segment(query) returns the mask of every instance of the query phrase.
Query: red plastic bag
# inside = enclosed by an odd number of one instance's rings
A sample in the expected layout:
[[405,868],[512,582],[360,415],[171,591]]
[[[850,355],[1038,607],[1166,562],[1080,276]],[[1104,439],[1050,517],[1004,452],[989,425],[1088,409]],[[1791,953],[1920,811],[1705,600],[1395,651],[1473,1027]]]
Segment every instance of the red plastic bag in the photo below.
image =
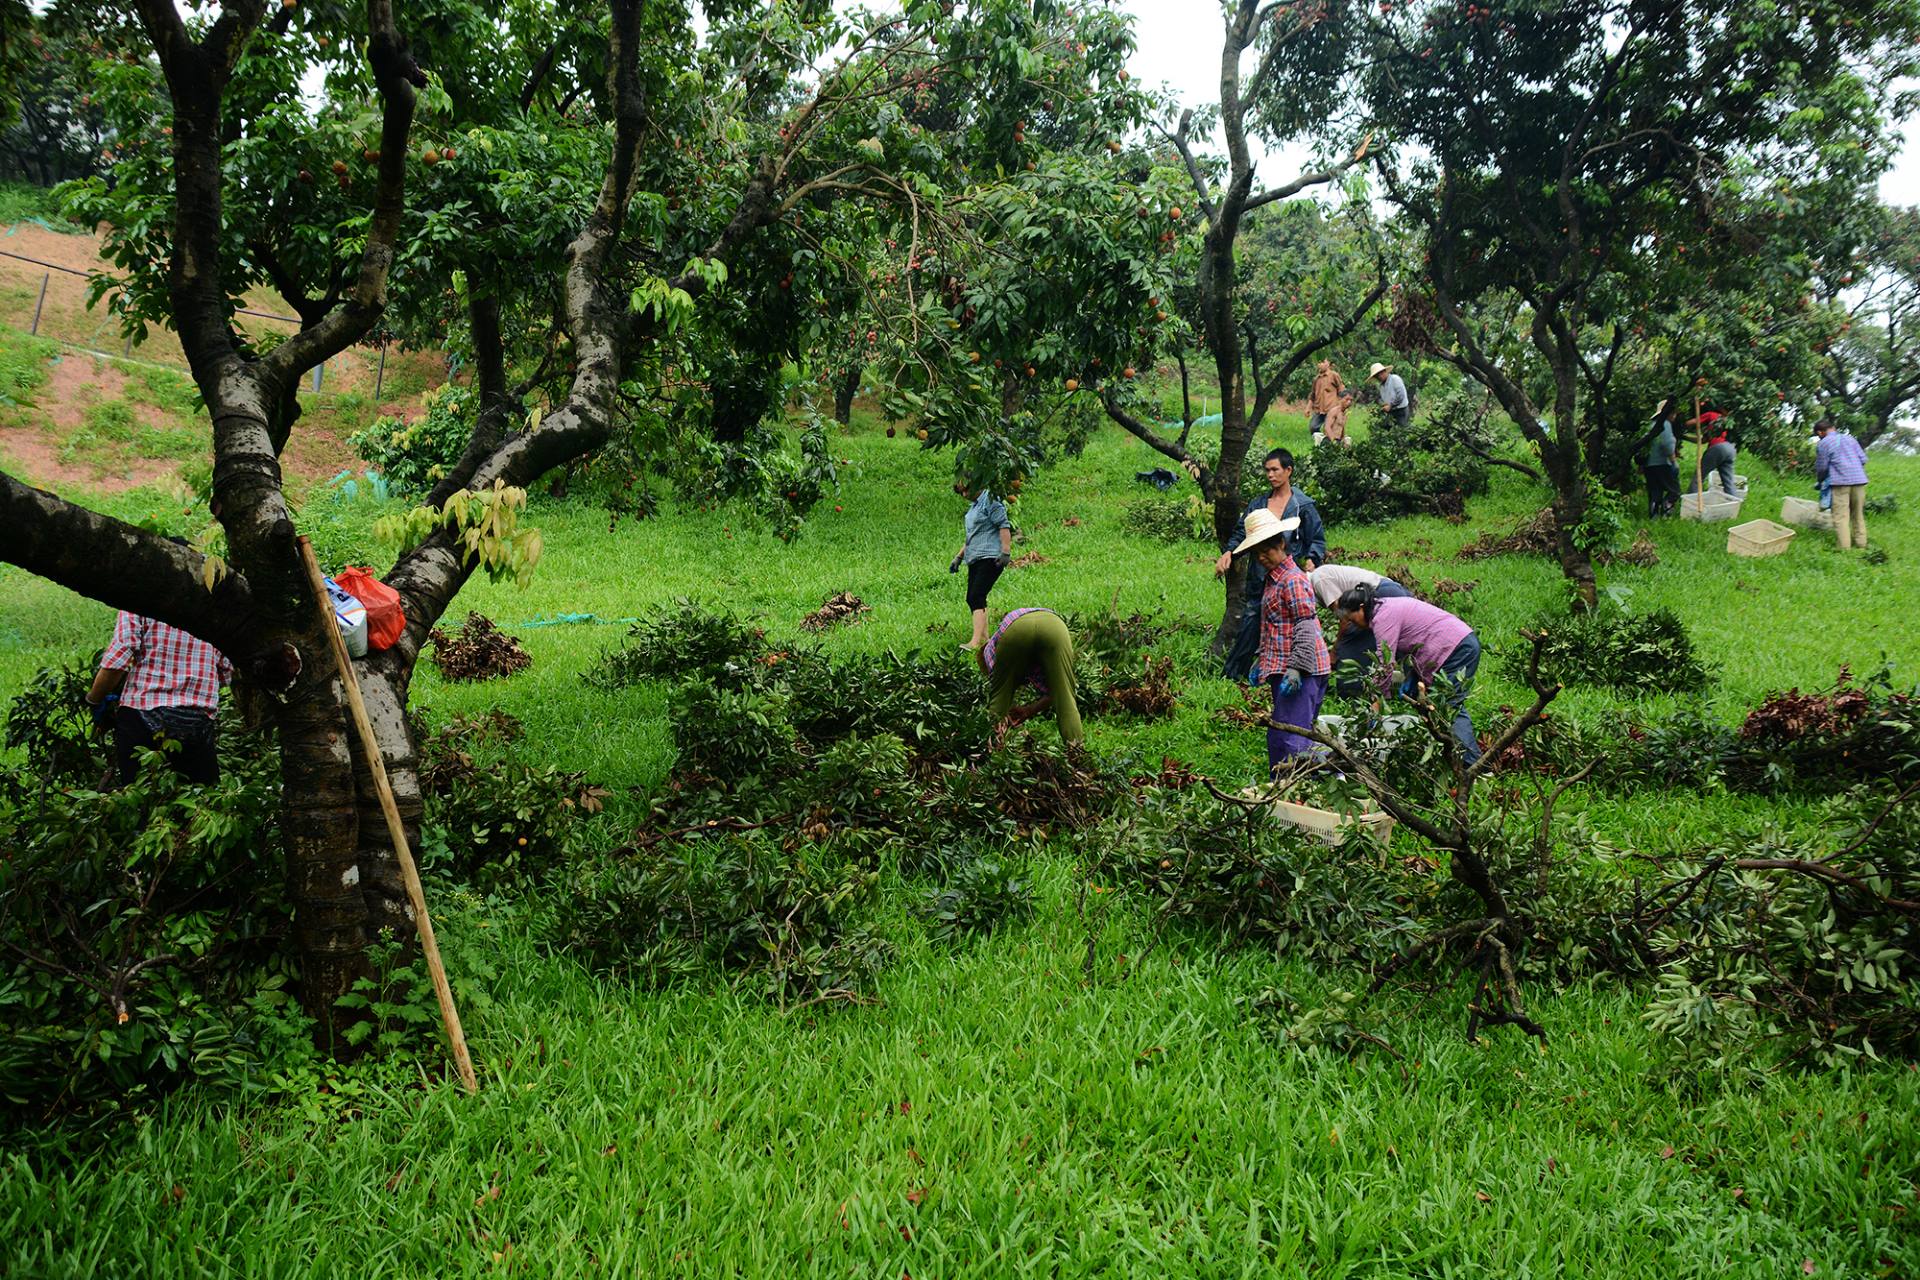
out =
[[387,649],[400,638],[405,629],[406,621],[398,593],[374,577],[367,568],[347,566],[334,577],[338,585],[361,602],[366,610],[369,648],[376,650]]

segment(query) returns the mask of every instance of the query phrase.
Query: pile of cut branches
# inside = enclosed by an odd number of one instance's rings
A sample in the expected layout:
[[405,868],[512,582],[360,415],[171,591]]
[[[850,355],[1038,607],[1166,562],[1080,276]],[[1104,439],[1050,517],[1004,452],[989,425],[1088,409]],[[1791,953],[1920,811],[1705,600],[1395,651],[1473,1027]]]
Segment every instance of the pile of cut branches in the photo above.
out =
[[819,609],[806,615],[799,624],[804,631],[817,632],[836,626],[853,624],[864,613],[870,612],[870,607],[856,595],[850,592],[842,591],[827,598]]
[[433,661],[445,679],[451,682],[478,682],[512,675],[531,666],[531,659],[517,639],[500,631],[491,620],[476,612],[469,612],[463,625],[451,636],[439,628],[430,630],[429,642],[433,647]]

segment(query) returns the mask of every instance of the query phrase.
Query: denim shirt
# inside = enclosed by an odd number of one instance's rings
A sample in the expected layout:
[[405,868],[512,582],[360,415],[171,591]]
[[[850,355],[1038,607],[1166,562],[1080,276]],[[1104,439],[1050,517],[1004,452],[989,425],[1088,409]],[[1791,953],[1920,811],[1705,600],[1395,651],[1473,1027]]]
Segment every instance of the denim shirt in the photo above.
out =
[[994,559],[1003,554],[998,530],[1011,527],[1004,504],[992,496],[990,492],[982,490],[966,513],[964,521],[965,542],[964,559],[966,563]]

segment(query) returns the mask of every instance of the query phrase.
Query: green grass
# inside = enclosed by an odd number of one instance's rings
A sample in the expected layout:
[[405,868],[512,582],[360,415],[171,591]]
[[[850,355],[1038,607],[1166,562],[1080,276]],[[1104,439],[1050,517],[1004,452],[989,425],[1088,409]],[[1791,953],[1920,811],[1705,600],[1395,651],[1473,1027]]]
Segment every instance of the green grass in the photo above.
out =
[[[1461,1040],[1463,991],[1444,990],[1388,1019],[1407,1072],[1380,1053],[1353,1061],[1275,1040],[1245,1002],[1272,987],[1309,1002],[1353,977],[1183,934],[1137,963],[1145,925],[1123,906],[1098,941],[1100,984],[1083,987],[1074,864],[1056,847],[1021,849],[1041,892],[1034,920],[957,952],[934,947],[906,910],[913,887],[894,882],[887,930],[903,948],[871,1008],[777,1010],[717,986],[651,993],[596,979],[531,940],[522,906],[438,892],[440,929],[457,954],[484,954],[503,977],[468,1024],[485,1087],[478,1099],[373,1072],[306,1106],[250,1107],[188,1092],[94,1147],[22,1149],[0,1178],[0,1275],[874,1275],[1775,1276],[1912,1274],[1919,1268],[1920,1075],[1901,1064],[1794,1076],[1683,1071],[1639,1021],[1641,993],[1611,985],[1534,997],[1553,1038],[1548,1051],[1504,1033],[1477,1047]],[[799,618],[834,590],[855,590],[874,611],[820,642],[835,652],[954,651],[967,625],[961,582],[943,572],[960,534],[949,458],[885,437],[866,414],[835,443],[845,483],[789,547],[730,510],[679,510],[608,533],[605,514],[573,504],[536,504],[548,552],[529,588],[473,583],[447,616],[478,608],[521,638],[535,665],[509,682],[449,687],[424,663],[413,696],[439,716],[500,706],[526,721],[530,749],[613,788],[631,813],[672,765],[660,687],[597,693],[578,679],[623,628],[523,625],[567,611],[620,619],[684,593],[756,613],[779,641],[800,641]],[[1889,562],[1872,566],[1808,532],[1772,561],[1728,558],[1724,527],[1660,522],[1658,567],[1602,571],[1638,608],[1673,607],[1717,671],[1706,705],[1729,720],[1770,689],[1829,684],[1841,662],[1863,670],[1890,656],[1908,682],[1920,653],[1906,625],[1920,546],[1910,503],[1871,527]],[[1206,545],[1169,547],[1122,533],[1121,510],[1152,491],[1132,480],[1156,455],[1110,432],[1082,457],[1035,477],[1015,509],[1025,551],[1049,557],[1002,579],[995,606],[1144,609],[1210,624],[1220,604]],[[1468,538],[1538,509],[1543,493],[1504,472],[1465,526],[1422,519],[1328,535],[1434,576],[1481,580],[1462,609],[1496,651],[1563,592],[1553,564],[1515,557],[1462,565],[1449,557]],[[1652,789],[1626,796],[1576,792],[1562,810],[1606,841],[1651,850],[1820,821],[1811,802]],[[1180,758],[1233,783],[1263,768],[1262,737],[1212,720],[1238,693],[1200,671],[1204,630],[1182,635],[1183,709],[1166,723],[1089,722],[1096,752]],[[84,656],[105,641],[111,612],[12,569],[0,569],[0,695],[48,661]],[[367,553],[379,504],[314,496],[299,515],[330,561]],[[1753,517],[1806,488],[1747,460]],[[1490,655],[1471,705],[1481,712],[1523,697]],[[1911,494],[1920,460],[1874,456],[1875,490]],[[1602,691],[1564,694],[1570,713],[1601,722],[1630,705]],[[114,514],[181,519],[162,494],[111,498]],[[1304,426],[1286,418],[1261,443],[1301,444]]]
[[12,224],[27,220],[37,221],[58,232],[73,234],[85,234],[88,229],[62,218],[59,203],[53,196],[52,189],[14,181],[0,182],[0,224]]

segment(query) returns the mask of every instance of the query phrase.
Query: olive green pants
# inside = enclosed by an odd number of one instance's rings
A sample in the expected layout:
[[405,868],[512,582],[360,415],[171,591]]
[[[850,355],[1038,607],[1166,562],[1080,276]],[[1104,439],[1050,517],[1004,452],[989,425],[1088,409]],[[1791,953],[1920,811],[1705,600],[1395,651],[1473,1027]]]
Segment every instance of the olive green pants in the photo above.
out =
[[1084,732],[1074,695],[1073,642],[1066,624],[1057,614],[1037,610],[1020,616],[1001,634],[996,647],[994,666],[989,678],[990,709],[997,722],[1012,710],[1019,685],[1037,667],[1049,691],[1062,740],[1076,743],[1084,741]]

